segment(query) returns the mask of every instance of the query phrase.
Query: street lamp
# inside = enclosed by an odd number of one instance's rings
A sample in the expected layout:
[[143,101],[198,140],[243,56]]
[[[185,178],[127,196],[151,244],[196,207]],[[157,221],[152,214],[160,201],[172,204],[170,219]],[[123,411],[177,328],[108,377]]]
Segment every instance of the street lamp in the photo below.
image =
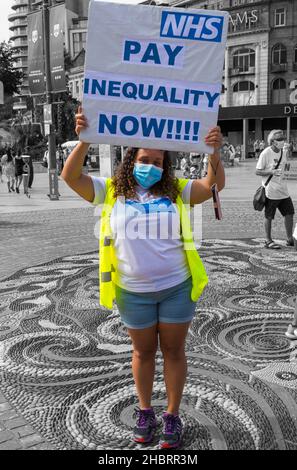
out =
[[43,24],[44,51],[45,57],[46,92],[46,108],[49,113],[49,118],[46,125],[49,126],[48,139],[48,154],[49,190],[49,196],[50,200],[59,200],[58,182],[58,178],[56,156],[56,142],[55,135],[53,131],[52,114],[52,108],[53,104],[52,95],[51,68],[50,70],[50,38],[49,15],[49,0],[43,0],[42,4]]

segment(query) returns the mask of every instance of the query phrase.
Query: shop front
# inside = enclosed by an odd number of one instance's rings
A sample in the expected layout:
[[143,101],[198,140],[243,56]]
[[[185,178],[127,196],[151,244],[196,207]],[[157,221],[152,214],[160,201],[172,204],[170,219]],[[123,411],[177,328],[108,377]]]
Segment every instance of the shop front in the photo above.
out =
[[235,146],[242,145],[242,155],[243,159],[254,156],[254,144],[255,140],[264,140],[267,146],[267,137],[270,131],[274,129],[282,129],[285,134],[287,142],[292,143],[293,158],[297,158],[297,105],[285,104],[279,104],[275,105],[242,106],[230,107],[220,107],[219,114],[219,124],[226,139]]

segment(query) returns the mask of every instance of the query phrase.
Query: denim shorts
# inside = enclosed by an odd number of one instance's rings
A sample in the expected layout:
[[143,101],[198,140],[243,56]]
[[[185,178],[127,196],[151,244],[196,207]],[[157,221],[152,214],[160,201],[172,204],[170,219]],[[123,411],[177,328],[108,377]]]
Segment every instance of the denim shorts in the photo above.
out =
[[159,322],[166,323],[185,323],[192,320],[195,314],[196,302],[192,301],[191,297],[192,283],[192,276],[185,281],[172,287],[156,292],[150,292],[140,293],[128,291],[116,285],[116,301],[121,317],[122,321],[126,327],[133,329],[142,329],[151,327]]

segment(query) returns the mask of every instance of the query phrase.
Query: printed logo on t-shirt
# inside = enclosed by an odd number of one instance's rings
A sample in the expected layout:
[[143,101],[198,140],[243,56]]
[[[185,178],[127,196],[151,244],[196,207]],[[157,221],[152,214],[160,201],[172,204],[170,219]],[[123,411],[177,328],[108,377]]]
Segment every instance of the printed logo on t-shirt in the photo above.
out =
[[144,214],[150,214],[155,213],[166,212],[175,213],[176,211],[173,205],[171,200],[167,197],[162,197],[149,202],[143,203],[137,201],[127,200],[126,199],[126,204],[136,209],[139,213]]

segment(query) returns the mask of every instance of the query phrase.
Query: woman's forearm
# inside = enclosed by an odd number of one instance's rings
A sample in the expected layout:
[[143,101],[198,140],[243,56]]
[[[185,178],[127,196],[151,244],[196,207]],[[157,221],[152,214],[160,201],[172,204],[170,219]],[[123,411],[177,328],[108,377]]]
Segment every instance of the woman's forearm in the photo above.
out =
[[208,162],[208,169],[206,179],[209,185],[209,187],[216,183],[219,191],[223,189],[225,185],[225,174],[224,167],[220,158],[220,156],[219,151],[216,150],[213,154],[209,155]]
[[67,182],[75,180],[81,177],[83,164],[89,148],[90,143],[79,142],[68,157],[64,165],[63,172],[62,170],[61,177]]

